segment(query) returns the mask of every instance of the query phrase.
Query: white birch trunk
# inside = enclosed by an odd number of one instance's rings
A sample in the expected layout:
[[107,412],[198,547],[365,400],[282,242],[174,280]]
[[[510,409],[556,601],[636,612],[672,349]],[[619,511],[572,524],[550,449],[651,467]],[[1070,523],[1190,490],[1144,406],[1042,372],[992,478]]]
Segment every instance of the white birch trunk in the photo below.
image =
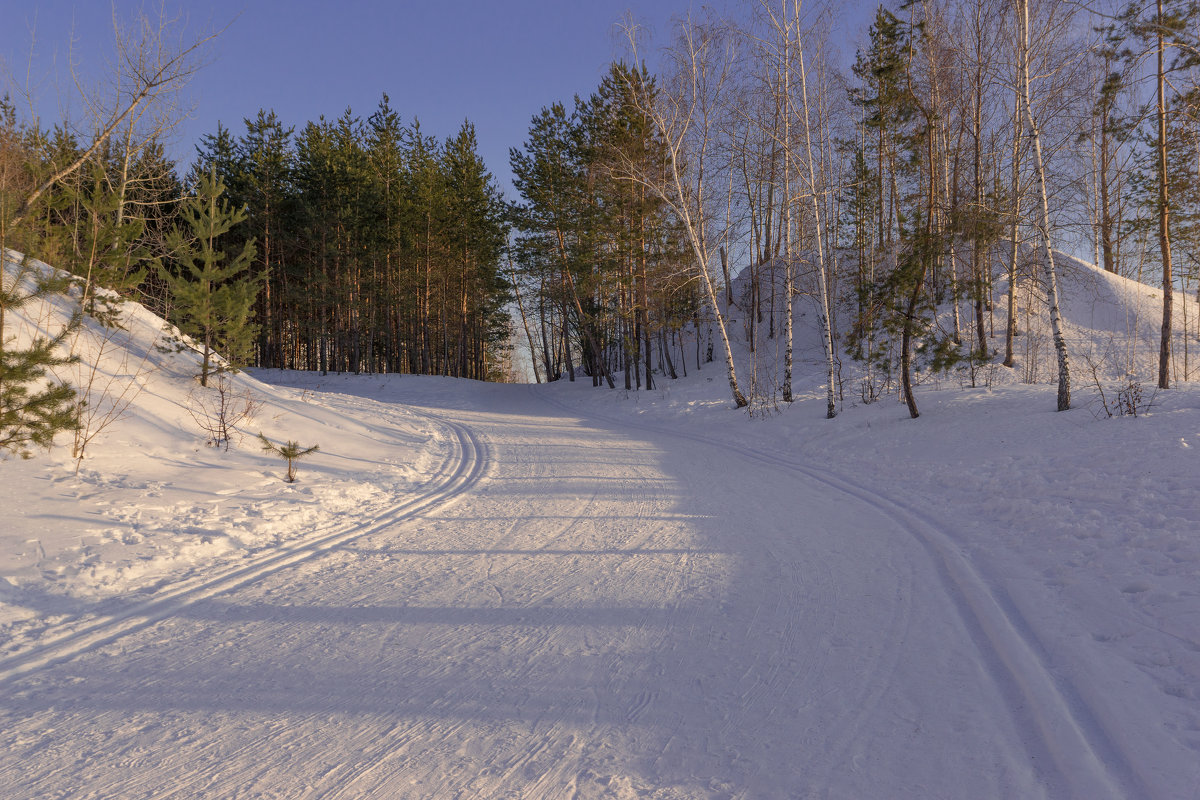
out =
[[1021,73],[1022,101],[1024,105],[1026,121],[1033,146],[1034,166],[1040,190],[1041,216],[1038,225],[1044,249],[1043,272],[1046,283],[1052,332],[1058,362],[1058,381],[1057,410],[1062,411],[1070,408],[1070,382],[1068,353],[1062,329],[1055,267],[1049,233],[1050,223],[1044,163],[1041,147],[1039,130],[1032,111],[1029,72],[1029,19],[1028,0],[1018,0],[1019,26],[1019,61]]
[[816,236],[818,262],[817,267],[821,311],[819,321],[827,364],[827,418],[831,419],[837,416],[836,401],[836,374],[831,325],[826,263],[824,251],[821,212],[816,183],[809,117],[809,106],[803,48],[802,42],[798,38],[797,44],[804,118],[804,126],[811,198],[817,235]]
[[[791,181],[791,162],[792,144],[790,136],[791,104],[790,87],[790,30],[785,28],[783,32],[782,75],[783,83],[784,133],[784,154],[785,158],[784,177],[785,227],[784,234],[785,272],[785,298],[784,309],[785,349],[784,380],[782,395],[785,402],[793,402],[792,380],[793,372],[793,336],[794,268],[792,256],[792,237],[793,233]],[[798,15],[798,2],[795,9]]]

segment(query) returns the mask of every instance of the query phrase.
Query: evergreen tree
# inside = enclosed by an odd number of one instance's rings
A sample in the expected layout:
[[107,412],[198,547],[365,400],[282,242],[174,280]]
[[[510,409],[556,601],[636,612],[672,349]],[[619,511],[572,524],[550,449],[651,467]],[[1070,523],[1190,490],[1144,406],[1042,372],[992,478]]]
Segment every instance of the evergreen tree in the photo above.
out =
[[410,361],[412,346],[411,321],[415,316],[415,286],[408,271],[403,269],[406,232],[403,206],[404,192],[404,124],[384,93],[375,111],[368,119],[366,147],[370,171],[375,183],[380,216],[377,225],[375,240],[377,247],[372,266],[377,275],[377,290],[380,294],[376,317],[372,325],[381,346],[376,360],[380,369],[388,371],[405,371]]
[[207,387],[208,376],[224,370],[213,365],[213,353],[220,352],[231,369],[244,364],[251,354],[257,327],[251,320],[251,313],[264,277],[250,270],[255,253],[254,240],[245,243],[236,255],[228,259],[218,240],[247,217],[244,208],[231,209],[222,198],[225,188],[214,167],[200,179],[196,194],[185,202],[181,213],[186,229],[176,228],[167,239],[177,267],[176,273],[160,266],[160,275],[169,287],[172,300],[171,319],[183,333],[199,341],[202,357],[200,384]]
[[235,206],[239,206],[240,192],[236,191],[238,187],[228,185],[231,180],[236,181],[238,174],[238,152],[237,143],[229,129],[218,121],[216,133],[202,135],[196,149],[197,157],[191,168],[187,177],[187,183],[192,187],[198,186],[205,177],[213,173],[226,184],[227,200]]
[[56,433],[74,428],[77,397],[73,387],[55,379],[51,370],[73,361],[62,353],[62,345],[79,323],[76,316],[55,335],[36,334],[20,337],[14,314],[21,309],[67,291],[70,282],[62,273],[40,274],[27,257],[9,248],[35,246],[46,237],[45,222],[49,216],[49,198],[43,195],[14,226],[11,221],[35,185],[39,163],[30,132],[17,123],[14,106],[5,98],[0,99],[0,452],[11,452],[27,458],[35,447],[50,447]]
[[94,174],[86,189],[68,185],[66,193],[77,209],[78,218],[75,226],[74,247],[62,266],[80,279],[80,303],[83,313],[106,327],[120,327],[119,312],[120,294],[130,292],[144,282],[150,257],[142,242],[145,226],[142,220],[134,217],[119,218],[120,196],[107,188],[101,175]]
[[[1193,0],[1132,0],[1118,18],[1117,23],[1105,29],[1109,36],[1109,42],[1122,44],[1118,54],[1126,64],[1126,76],[1134,76],[1153,55],[1154,66],[1151,72],[1156,87],[1153,101],[1142,110],[1141,119],[1154,121],[1154,134],[1146,137],[1148,148],[1153,150],[1155,205],[1163,297],[1158,379],[1158,388],[1169,388],[1172,342],[1174,278],[1171,219],[1173,202],[1169,171],[1170,153],[1179,143],[1168,133],[1181,127],[1170,123],[1173,107],[1180,105],[1180,91],[1172,76],[1200,65],[1200,37],[1196,36],[1197,22],[1200,18],[1200,4]],[[1105,83],[1105,91],[1113,91],[1115,80],[1111,79]]]
[[445,326],[444,295],[440,290],[440,268],[445,259],[446,249],[443,235],[453,223],[447,212],[448,195],[441,163],[441,151],[436,140],[423,134],[417,121],[406,132],[404,154],[406,166],[403,211],[406,217],[408,262],[407,267],[414,290],[416,308],[412,320],[414,340],[412,371],[421,374],[447,374],[446,366],[441,359],[441,350],[437,345]]
[[449,215],[456,223],[447,233],[448,254],[457,272],[457,344],[452,374],[479,379],[489,379],[488,366],[500,363],[499,350],[506,349],[510,331],[504,306],[511,298],[499,271],[500,260],[506,244],[508,230],[503,214],[505,206],[499,190],[478,154],[474,125],[465,121],[459,134],[445,143],[443,157]]
[[263,288],[256,305],[255,316],[259,329],[256,361],[259,365],[280,368],[284,366],[284,304],[290,288],[285,244],[292,215],[294,156],[290,144],[293,128],[284,127],[273,111],[260,110],[255,118],[245,120],[246,132],[236,144],[236,176],[246,204],[247,220],[240,228],[244,239],[253,238],[258,244],[253,270],[264,275]]
[[578,138],[575,122],[561,103],[554,103],[532,118],[528,138],[522,149],[510,149],[510,162],[516,188],[525,202],[515,210],[521,232],[517,253],[522,257],[526,271],[533,273],[540,287],[544,368],[551,381],[561,375],[564,365],[571,381],[575,379],[573,351],[575,347],[568,325],[573,316],[571,288],[583,257],[578,224],[583,215],[580,207],[584,177],[576,145]]
[[30,456],[32,447],[49,447],[57,433],[73,429],[76,423],[77,394],[72,387],[53,378],[50,373],[53,368],[72,363],[75,359],[61,354],[61,346],[78,325],[78,317],[74,318],[54,336],[37,336],[25,347],[17,347],[17,338],[8,328],[12,312],[54,294],[65,292],[69,282],[61,275],[38,275],[26,256],[12,263],[3,245],[5,236],[0,228],[0,252],[4,256],[0,264],[0,451],[14,452],[24,458]]
[[[953,351],[930,333],[934,299],[927,290],[929,272],[944,248],[940,233],[934,228],[933,177],[928,141],[933,131],[912,88],[914,29],[881,6],[869,31],[869,45],[858,57],[853,71],[862,83],[850,92],[851,100],[863,110],[861,148],[873,152],[871,159],[857,159],[856,177],[874,179],[872,190],[859,187],[857,200],[876,202],[873,235],[859,231],[860,242],[874,240],[874,251],[864,253],[867,265],[860,264],[860,304],[855,336],[851,337],[851,353],[869,358],[871,367],[889,377],[897,366],[911,417],[919,416],[911,390],[914,348],[931,357],[934,368],[945,368]],[[886,347],[876,345],[877,340],[886,340]]]
[[[156,139],[144,145],[139,151],[131,167],[133,178],[129,184],[124,205],[125,217],[141,223],[141,232],[136,242],[149,257],[161,259],[168,255],[166,239],[174,224],[184,192],[182,183],[176,174],[176,163],[167,157],[162,143]],[[160,282],[157,269],[146,269],[142,283],[136,289],[137,299],[160,316],[167,316],[166,287]],[[127,296],[135,293],[121,291]]]

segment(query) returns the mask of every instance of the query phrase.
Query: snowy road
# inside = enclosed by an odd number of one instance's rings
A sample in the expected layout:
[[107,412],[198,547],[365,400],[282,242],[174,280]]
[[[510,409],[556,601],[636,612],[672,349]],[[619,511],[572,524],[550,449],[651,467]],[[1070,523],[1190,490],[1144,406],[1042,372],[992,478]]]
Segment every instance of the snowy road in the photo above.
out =
[[[277,797],[282,798],[902,798],[1154,796],[1151,779],[1132,769],[1085,701],[1050,670],[1011,613],[932,521],[857,487],[797,465],[697,438],[580,416],[535,398],[523,387],[497,386],[472,394],[417,397],[455,434],[453,452],[424,495],[403,499],[375,525],[323,532],[301,546],[192,583],[152,604],[127,604],[103,620],[0,665],[0,797],[13,798]],[[328,394],[321,401],[353,415],[372,412],[372,400]]]

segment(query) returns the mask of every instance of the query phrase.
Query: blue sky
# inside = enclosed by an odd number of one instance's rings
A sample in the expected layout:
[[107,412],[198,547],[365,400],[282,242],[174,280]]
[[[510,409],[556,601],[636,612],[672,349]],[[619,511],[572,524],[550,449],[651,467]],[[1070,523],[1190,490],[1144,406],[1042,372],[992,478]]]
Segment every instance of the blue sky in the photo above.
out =
[[[508,148],[522,144],[530,118],[543,106],[592,91],[611,60],[626,52],[617,23],[631,6],[629,0],[428,0],[420,2],[221,0],[193,4],[167,1],[168,13],[183,15],[182,29],[193,34],[231,24],[207,50],[206,62],[183,95],[190,114],[175,136],[169,151],[179,160],[190,161],[198,136],[214,131],[218,120],[240,133],[243,119],[261,108],[274,109],[286,123],[298,127],[322,114],[335,119],[349,106],[362,118],[370,114],[386,91],[393,106],[407,121],[418,116],[425,132],[443,138],[455,133],[468,117],[476,126],[483,158],[504,189],[509,189]],[[72,57],[85,77],[98,79],[111,73],[113,4],[100,0],[0,0],[8,26],[0,51],[9,78],[24,86],[31,75],[37,111],[46,125],[61,118],[60,109],[73,95],[67,64]],[[636,0],[633,15],[660,42],[668,33],[671,18],[688,10],[688,0]],[[116,15],[126,21],[143,7],[143,2],[115,0]]]

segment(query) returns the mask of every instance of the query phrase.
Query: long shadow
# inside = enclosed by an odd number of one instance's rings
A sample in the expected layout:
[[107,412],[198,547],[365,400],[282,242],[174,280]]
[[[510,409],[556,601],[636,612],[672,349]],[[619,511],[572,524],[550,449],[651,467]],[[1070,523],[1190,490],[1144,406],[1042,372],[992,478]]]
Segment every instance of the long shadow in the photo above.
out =
[[[620,558],[639,556],[710,555],[721,554],[722,551],[687,548],[603,548],[597,549],[575,548],[515,549],[507,548],[467,549],[456,549],[434,548],[429,549],[381,548],[366,548],[347,545],[336,549],[363,555],[390,556],[499,556],[512,555],[535,556],[600,556]],[[566,519],[566,517],[538,517],[535,519]],[[679,518],[659,518],[651,517],[648,519],[669,519],[674,520]]]
[[308,606],[244,605],[214,601],[189,604],[177,614],[179,618],[217,621],[227,623],[252,622],[268,622],[283,625],[312,625],[351,626],[380,624],[455,626],[608,627],[666,625],[671,611],[662,608],[553,606],[537,607],[522,606],[468,607],[425,607],[405,605],[387,606]]
[[[424,557],[582,556],[606,561],[593,574],[608,576],[588,602],[569,595],[553,604],[514,601],[498,592],[491,606],[465,596],[462,605],[421,604],[419,590],[388,558],[348,559],[345,573],[374,594],[364,605],[322,602],[319,581],[307,582],[310,602],[285,606],[243,590],[186,605],[157,625],[149,643],[119,659],[89,654],[20,681],[0,701],[0,729],[85,726],[121,738],[129,714],[145,714],[169,724],[204,725],[192,715],[337,715],[343,725],[398,725],[419,719],[513,724],[518,737],[556,720],[585,742],[627,744],[615,769],[663,787],[728,787],[761,797],[788,783],[800,767],[782,732],[806,733],[779,722],[813,699],[796,695],[786,674],[810,669],[820,645],[776,626],[790,622],[772,613],[790,589],[767,580],[782,563],[742,572],[747,560],[762,560],[763,542],[780,541],[777,516],[762,516],[757,496],[732,504],[721,492],[707,492],[717,454],[691,443],[686,457],[651,465],[668,478],[645,488],[666,496],[666,513],[584,521],[632,529],[647,523],[676,523],[670,536],[687,535],[696,546],[505,548],[338,547],[346,555]],[[617,566],[630,573],[632,557],[675,556],[663,569],[620,583]],[[32,774],[49,774],[59,767],[29,749],[8,750]],[[523,512],[513,523],[570,517]],[[764,496],[788,492],[788,478],[762,489]],[[591,428],[625,440],[630,432],[600,425]],[[574,447],[581,464],[594,464],[587,447]],[[495,518],[446,517],[469,525]],[[517,740],[513,747],[535,748],[539,742]],[[0,732],[0,748],[15,741]],[[536,569],[555,570],[554,558]],[[657,583],[672,581],[666,594]],[[434,572],[425,581],[446,580]]]
[[[62,683],[31,693],[0,698],[0,708],[17,717],[43,713],[62,718],[77,715],[91,717],[97,729],[113,721],[95,717],[100,714],[145,714],[177,720],[179,713],[203,716],[253,713],[288,718],[317,714],[366,718],[367,725],[392,724],[423,717],[450,720],[507,722],[519,718],[531,723],[551,714],[576,727],[590,724],[595,713],[578,700],[589,675],[603,668],[603,654],[557,666],[553,671],[536,668],[506,673],[484,658],[447,662],[444,657],[424,656],[407,650],[395,653],[405,668],[381,670],[378,665],[340,656],[281,664],[275,658],[296,653],[266,651],[267,658],[232,661],[230,653],[214,652],[209,659],[180,664],[165,660],[145,660],[139,665],[153,673],[134,676],[120,664],[93,665],[85,672],[62,668]],[[33,753],[10,750],[5,758],[19,759]],[[32,776],[41,765],[34,762],[25,764]]]

